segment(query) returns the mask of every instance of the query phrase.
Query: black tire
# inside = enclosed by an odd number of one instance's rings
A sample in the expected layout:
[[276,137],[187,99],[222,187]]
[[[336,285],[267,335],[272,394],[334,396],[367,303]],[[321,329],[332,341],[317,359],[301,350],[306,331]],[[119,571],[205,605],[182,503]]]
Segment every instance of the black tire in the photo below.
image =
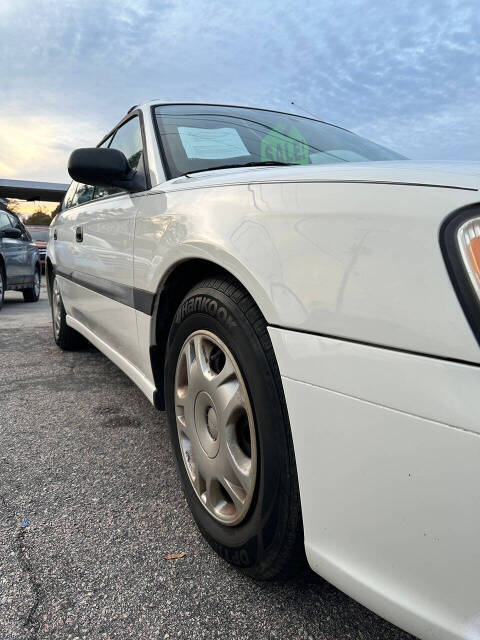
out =
[[2,309],[4,301],[4,299],[6,284],[5,272],[4,271],[3,265],[0,261],[0,310]]
[[[67,325],[66,320],[66,313],[55,276],[51,283],[51,302],[52,324],[54,339],[56,343],[62,350],[71,351],[79,350],[88,346],[88,342],[85,337]],[[58,322],[57,325],[55,315],[57,311],[58,304]]]
[[40,290],[41,276],[40,269],[36,267],[34,277],[34,283],[31,287],[23,289],[23,296],[25,302],[37,302],[40,297]]
[[[278,368],[264,318],[248,293],[232,279],[207,279],[195,286],[182,301],[170,329],[165,367],[165,394],[171,440],[185,495],[197,526],[214,550],[225,560],[256,579],[265,580],[289,577],[305,565],[301,509],[293,445],[286,406]],[[219,338],[228,348],[235,359],[244,381],[253,413],[257,444],[257,474],[254,493],[248,512],[242,521],[233,526],[227,526],[213,517],[202,503],[194,489],[183,460],[177,428],[174,396],[177,361],[186,340],[192,333],[200,330],[207,331]]]

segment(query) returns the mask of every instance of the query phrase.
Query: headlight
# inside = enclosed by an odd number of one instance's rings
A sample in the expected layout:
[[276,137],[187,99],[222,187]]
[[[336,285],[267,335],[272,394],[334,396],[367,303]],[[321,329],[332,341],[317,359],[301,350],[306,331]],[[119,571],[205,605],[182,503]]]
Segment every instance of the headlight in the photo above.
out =
[[464,311],[480,344],[480,206],[474,206],[459,211],[449,216],[442,226],[440,234],[440,242],[446,265],[456,292]]
[[457,233],[457,240],[462,258],[466,269],[476,293],[480,299],[480,217],[468,221],[461,225]]

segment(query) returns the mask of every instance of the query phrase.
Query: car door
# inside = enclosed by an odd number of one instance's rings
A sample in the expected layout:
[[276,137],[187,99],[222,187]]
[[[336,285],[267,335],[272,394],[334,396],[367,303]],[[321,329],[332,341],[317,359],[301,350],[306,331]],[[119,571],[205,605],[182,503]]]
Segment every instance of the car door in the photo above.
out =
[[[67,311],[97,336],[135,365],[140,366],[135,310],[133,306],[133,252],[134,234],[138,197],[116,188],[93,187],[79,184],[69,209],[62,216],[65,228],[62,232],[62,238],[68,236],[71,248],[71,272],[64,286],[68,300]],[[143,145],[139,117],[135,115],[117,129],[113,136],[102,145],[118,149],[124,153],[130,165],[145,180],[143,165]]]
[[[25,252],[23,243],[20,238],[12,238],[2,237],[2,249],[4,256],[6,269],[7,281],[7,286],[23,284],[25,276]],[[0,229],[11,229],[13,226],[14,217],[4,212],[0,212]]]

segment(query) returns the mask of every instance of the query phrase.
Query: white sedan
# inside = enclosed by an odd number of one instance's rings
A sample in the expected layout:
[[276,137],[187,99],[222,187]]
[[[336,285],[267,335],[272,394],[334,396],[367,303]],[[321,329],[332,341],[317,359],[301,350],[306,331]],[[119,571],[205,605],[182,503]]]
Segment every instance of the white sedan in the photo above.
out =
[[258,580],[291,574],[306,557],[313,570],[368,607],[422,639],[480,639],[480,216],[480,165],[468,164],[417,164],[345,130],[314,119],[267,110],[203,104],[169,104],[156,101],[133,108],[95,148],[78,149],[70,156],[69,171],[74,181],[51,228],[47,257],[47,278],[55,340],[62,349],[80,348],[86,338],[117,364],[158,408],[167,410],[173,452],[193,518],[210,544],[223,558]]

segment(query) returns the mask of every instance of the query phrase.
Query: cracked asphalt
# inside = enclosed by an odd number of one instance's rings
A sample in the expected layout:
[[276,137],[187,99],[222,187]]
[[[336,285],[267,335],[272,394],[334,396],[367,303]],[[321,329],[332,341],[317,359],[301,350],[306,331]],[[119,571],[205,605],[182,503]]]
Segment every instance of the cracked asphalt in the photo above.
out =
[[[309,571],[287,583],[256,583],[236,572],[212,552],[197,531],[182,496],[169,446],[165,415],[155,410],[131,381],[93,347],[83,352],[63,353],[53,344],[47,301],[43,290],[40,303],[25,304],[20,294],[8,292],[0,321],[0,640],[135,639],[173,638],[220,640],[278,638],[292,640],[409,640],[410,636],[376,616]],[[167,560],[167,554],[184,552],[184,558]]]

